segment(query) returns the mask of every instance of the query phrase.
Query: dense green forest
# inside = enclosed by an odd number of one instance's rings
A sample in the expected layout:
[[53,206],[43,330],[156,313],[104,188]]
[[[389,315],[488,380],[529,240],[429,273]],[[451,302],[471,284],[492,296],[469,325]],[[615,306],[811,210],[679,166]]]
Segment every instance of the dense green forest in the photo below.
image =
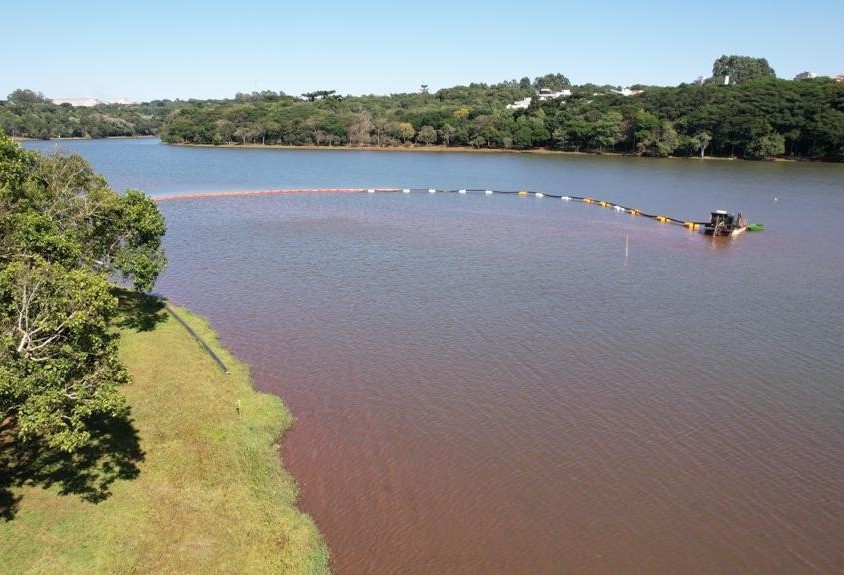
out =
[[[442,89],[384,96],[341,96],[332,90],[321,90],[293,96],[271,91],[237,94],[234,99],[197,101],[162,101],[130,106],[97,106],[89,111],[14,98],[0,104],[0,124],[8,134],[35,137],[159,134],[166,143],[314,146],[376,146],[381,147],[440,146],[522,150],[545,149],[580,152],[610,152],[656,156],[709,156],[757,159],[780,157],[844,161],[844,84],[825,77],[801,81],[779,80],[765,59],[725,55],[714,62],[712,77],[703,82],[672,87],[635,86],[632,94],[612,86],[572,85],[560,73],[490,85],[478,83]],[[538,98],[538,92],[568,90],[556,98]],[[533,99],[524,110],[507,106],[528,97]]]
[[425,93],[336,98],[329,92],[311,101],[268,92],[244,95],[232,101],[194,103],[169,116],[162,128],[162,139],[168,143],[219,144],[238,143],[331,146],[399,146],[416,145],[471,146],[475,148],[526,149],[542,148],[571,151],[614,152],[659,156],[707,155],[756,159],[778,156],[844,161],[844,84],[827,79],[796,81],[758,78],[734,85],[720,85],[714,82],[674,87],[645,87],[641,94],[626,96],[594,85],[572,87],[570,96],[540,101],[534,97],[528,109],[508,109],[505,105],[535,94],[532,84],[513,81],[495,85],[474,84]]
[[11,93],[5,101],[0,100],[0,129],[9,136],[40,139],[63,138],[99,138],[123,136],[143,136],[158,135],[162,124],[168,115],[189,103],[167,100],[136,104],[101,104],[91,107],[74,107],[67,103],[59,105],[53,103],[41,93],[26,89],[19,89]]

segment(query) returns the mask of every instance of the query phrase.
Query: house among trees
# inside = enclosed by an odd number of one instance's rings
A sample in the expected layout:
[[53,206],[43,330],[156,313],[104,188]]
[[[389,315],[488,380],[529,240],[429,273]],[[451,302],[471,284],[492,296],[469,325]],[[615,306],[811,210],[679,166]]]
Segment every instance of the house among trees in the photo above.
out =
[[794,76],[793,80],[798,81],[810,79],[813,79],[817,77],[815,73],[807,71],[804,71]]
[[[572,91],[569,89],[552,90],[548,88],[540,88],[537,93],[537,97],[540,102],[560,98],[571,96]],[[533,97],[528,97],[514,102],[506,106],[507,109],[527,109],[530,105],[532,101]]]
[[547,88],[543,88],[539,90],[538,97],[540,101],[544,101],[557,98],[570,96],[572,93],[570,89],[562,89],[557,91],[553,91]]
[[626,87],[619,90],[611,90],[612,93],[627,97],[636,95],[640,94],[644,91],[630,88]]
[[530,106],[532,99],[531,97],[526,97],[525,99],[519,100],[507,105],[506,108],[511,110],[516,109],[526,109]]

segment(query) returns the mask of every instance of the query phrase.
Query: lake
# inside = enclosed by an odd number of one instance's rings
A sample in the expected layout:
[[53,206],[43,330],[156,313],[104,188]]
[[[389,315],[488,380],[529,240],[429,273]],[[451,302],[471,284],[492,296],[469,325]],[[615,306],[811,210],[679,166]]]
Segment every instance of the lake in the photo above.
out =
[[[164,296],[210,318],[226,345],[252,366],[257,388],[282,396],[297,420],[282,444],[283,461],[302,486],[301,504],[326,536],[336,573],[702,573],[841,572],[844,568],[844,203],[844,165],[493,154],[183,148],[160,145],[156,140],[62,142],[85,157],[118,189],[139,188],[152,195],[274,188],[390,187],[519,189],[594,197],[669,216],[705,220],[713,209],[739,210],[768,229],[733,239],[712,238],[677,227],[577,202],[504,195],[426,193],[320,194],[189,199],[164,202],[169,266],[156,287]],[[28,143],[28,148],[53,149],[54,143]]]

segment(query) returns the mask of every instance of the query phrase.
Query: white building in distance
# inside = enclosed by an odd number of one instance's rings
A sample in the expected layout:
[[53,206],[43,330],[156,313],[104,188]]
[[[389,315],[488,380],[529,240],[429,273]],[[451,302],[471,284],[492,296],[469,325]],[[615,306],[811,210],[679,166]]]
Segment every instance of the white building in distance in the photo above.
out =
[[611,90],[611,93],[617,94],[626,97],[642,94],[643,90],[636,90],[626,87],[619,90]]
[[[572,93],[570,89],[565,89],[557,91],[553,91],[546,88],[538,90],[537,97],[539,101],[543,101],[567,97],[571,95]],[[520,100],[506,106],[507,109],[527,109],[530,105],[532,101],[533,97],[527,97],[522,100]]]
[[83,98],[67,98],[63,99],[59,98],[50,100],[56,105],[69,104],[74,107],[91,107],[102,104],[119,104],[124,105],[132,103],[127,98],[109,99]]
[[556,91],[552,91],[549,89],[540,89],[538,96],[539,100],[542,101],[563,97],[567,97],[572,94],[571,90],[567,89]]
[[507,105],[506,108],[509,109],[527,109],[530,105],[532,101],[532,97],[527,97],[522,100],[517,101]]

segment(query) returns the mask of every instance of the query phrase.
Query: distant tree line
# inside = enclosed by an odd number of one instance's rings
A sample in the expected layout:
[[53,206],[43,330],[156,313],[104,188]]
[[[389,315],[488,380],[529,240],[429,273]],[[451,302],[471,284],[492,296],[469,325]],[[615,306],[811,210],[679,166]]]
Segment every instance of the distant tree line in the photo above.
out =
[[78,137],[83,138],[100,138],[120,136],[143,136],[158,135],[164,119],[187,102],[165,100],[136,104],[101,104],[90,107],[75,107],[68,103],[57,105],[38,92],[26,89],[20,89],[10,93],[6,101],[0,100],[0,129],[9,136],[42,139]]
[[711,156],[759,159],[779,156],[844,161],[844,84],[821,78],[799,82],[757,77],[724,85],[714,81],[670,87],[645,87],[641,94],[627,97],[611,91],[610,87],[589,85],[571,87],[570,97],[539,101],[535,98],[527,109],[508,109],[506,105],[534,94],[538,82],[507,82],[493,85],[475,84],[444,89],[432,94],[396,94],[388,96],[302,98],[263,93],[231,101],[195,102],[168,116],[160,132],[164,142],[198,144],[268,144],[326,146],[441,146],[529,150],[536,148],[590,152],[614,152],[656,156]]
[[[476,83],[428,92],[352,97],[339,95],[333,90],[315,90],[298,97],[271,91],[236,94],[235,99],[179,102],[154,102],[126,108],[122,113],[150,120],[149,133],[159,133],[167,143],[314,146],[439,146],[528,150],[537,148],[581,152],[610,152],[655,156],[711,156],[756,159],[783,157],[844,161],[844,84],[825,78],[802,81],[779,80],[765,59],[742,56],[723,56],[714,62],[711,77],[703,82],[672,87],[633,86],[642,92],[626,97],[615,86],[573,85],[561,73],[491,84]],[[17,97],[0,104],[0,115],[7,133],[14,134],[5,124],[9,109],[26,108]],[[540,89],[572,91],[570,96],[539,101],[537,94]],[[508,105],[532,96],[530,107],[511,109]],[[27,106],[51,106],[42,102]]]

